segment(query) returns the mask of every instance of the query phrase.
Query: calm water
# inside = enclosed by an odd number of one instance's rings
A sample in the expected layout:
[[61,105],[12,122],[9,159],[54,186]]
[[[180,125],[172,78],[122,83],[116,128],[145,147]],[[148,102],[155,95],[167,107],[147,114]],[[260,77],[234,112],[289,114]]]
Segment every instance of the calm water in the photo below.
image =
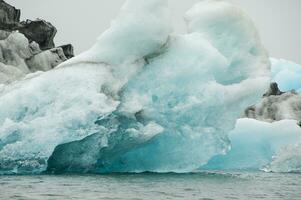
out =
[[36,176],[0,176],[0,199],[8,200],[11,199],[49,199],[53,200],[58,199],[105,199],[109,200],[112,199],[116,200],[121,199],[150,199],[154,200],[167,199],[185,199],[189,200],[200,199],[204,200],[215,199],[219,200],[226,199],[262,199],[301,200],[301,174],[281,174],[259,173],[196,173],[194,174],[127,174],[105,175],[73,175],[51,176],[46,175]]

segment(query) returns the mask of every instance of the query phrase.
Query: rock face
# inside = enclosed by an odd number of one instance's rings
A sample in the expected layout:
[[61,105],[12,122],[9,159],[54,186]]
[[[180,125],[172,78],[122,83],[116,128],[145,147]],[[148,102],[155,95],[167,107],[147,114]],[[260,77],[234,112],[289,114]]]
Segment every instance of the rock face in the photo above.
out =
[[284,92],[280,91],[280,90],[277,83],[274,82],[270,84],[270,87],[268,91],[263,95],[264,97],[275,96],[284,94]]
[[71,44],[67,44],[67,45],[60,46],[60,49],[61,47],[63,51],[65,56],[66,56],[67,59],[69,59],[73,57],[74,57],[74,49],[72,45]]
[[50,23],[45,21],[45,20],[38,19],[34,21],[28,20],[20,23],[19,27],[16,28],[19,32],[23,34],[28,38],[31,43],[33,41],[37,42],[42,50],[45,50],[56,47],[53,40],[57,32],[57,29]]
[[3,1],[4,0],[0,0],[0,29],[9,29],[16,26],[19,23],[20,19],[21,11]]
[[44,20],[38,19],[34,21],[28,20],[20,22],[21,11],[1,0],[0,1],[0,84],[8,84],[25,76],[26,74],[38,71],[47,71],[52,69],[61,63],[74,56],[73,47],[71,44],[55,47],[54,40],[57,30],[52,24]]
[[264,95],[262,100],[256,105],[251,106],[245,110],[245,117],[249,118],[253,118],[262,121],[272,122],[287,119],[291,119],[301,121],[301,95],[292,90],[288,92],[281,92],[278,87],[277,83],[271,83],[269,91]]

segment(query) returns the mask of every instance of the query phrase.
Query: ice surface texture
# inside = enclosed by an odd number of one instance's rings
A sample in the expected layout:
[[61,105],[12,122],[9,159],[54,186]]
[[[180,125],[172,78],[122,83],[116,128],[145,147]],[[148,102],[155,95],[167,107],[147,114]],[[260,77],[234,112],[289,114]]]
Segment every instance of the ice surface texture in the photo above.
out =
[[202,167],[202,169],[219,170],[261,170],[279,172],[301,172],[301,168],[300,150],[298,150],[298,145],[301,141],[301,129],[294,120],[284,120],[271,123],[258,121],[253,119],[241,119],[237,122],[236,127],[229,135],[229,139],[231,140],[232,148],[226,155],[220,155],[211,159],[207,165]]
[[278,83],[280,90],[284,91],[284,92],[292,90],[296,90],[297,92],[301,92],[301,66],[293,62],[282,59],[279,59],[271,58],[272,67],[272,71],[273,81],[274,82]]
[[128,0],[122,8],[121,13],[112,23],[111,27],[100,36],[96,44],[88,51],[64,63],[57,69],[30,77],[23,81],[0,89],[0,169],[6,173],[13,172],[18,173],[42,171],[46,168],[48,159],[48,172],[140,172],[144,171],[165,172],[190,172],[205,164],[214,156],[226,153],[231,146],[227,134],[234,126],[236,120],[247,106],[254,104],[267,89],[270,79],[270,61],[259,39],[256,29],[250,19],[238,8],[222,1],[202,1],[189,10],[185,16],[189,32],[183,35],[171,34],[170,17],[166,0]]

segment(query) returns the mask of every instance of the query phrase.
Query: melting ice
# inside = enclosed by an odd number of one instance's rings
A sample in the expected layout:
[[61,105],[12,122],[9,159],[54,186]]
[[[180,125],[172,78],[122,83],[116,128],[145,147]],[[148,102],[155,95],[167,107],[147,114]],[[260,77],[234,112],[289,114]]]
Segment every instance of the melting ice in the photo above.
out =
[[[0,170],[4,173],[34,173],[46,170],[53,172],[140,172],[144,171],[163,172],[189,172],[211,163],[216,156],[228,153],[230,148],[235,149],[237,138],[245,137],[234,131],[228,138],[228,134],[235,126],[235,122],[245,108],[257,102],[268,87],[270,80],[270,60],[260,41],[257,31],[249,17],[237,7],[222,1],[203,1],[197,4],[185,14],[188,29],[187,34],[180,35],[172,33],[167,0],[127,0],[117,18],[112,22],[111,27],[100,36],[94,46],[84,53],[62,64],[57,68],[48,72],[31,74],[23,80],[7,86],[0,86]],[[275,150],[290,143],[291,139],[280,145],[277,138],[271,145],[274,149],[259,158],[262,162],[251,166],[259,167],[272,157]],[[245,155],[243,150],[240,155],[236,154],[230,158],[229,168]],[[298,129],[289,121],[294,130],[292,137],[298,137]],[[259,137],[266,141],[275,137],[269,135]],[[242,126],[247,131],[250,125]],[[239,122],[236,131],[241,130]],[[261,149],[254,154],[262,154]],[[265,127],[270,125],[260,124]]]

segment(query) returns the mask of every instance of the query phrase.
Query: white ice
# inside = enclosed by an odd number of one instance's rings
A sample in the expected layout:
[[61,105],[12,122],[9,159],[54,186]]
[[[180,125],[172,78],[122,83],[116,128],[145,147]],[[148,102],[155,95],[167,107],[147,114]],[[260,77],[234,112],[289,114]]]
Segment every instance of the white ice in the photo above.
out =
[[[223,1],[202,1],[185,14],[189,33],[184,35],[170,34],[171,30],[167,0],[128,0],[122,8],[119,16],[112,23],[111,27],[99,37],[96,44],[88,51],[64,63],[57,69],[44,73],[37,73],[29,76],[23,81],[0,88],[0,169],[22,173],[34,169],[38,171],[45,169],[47,160],[57,145],[85,138],[85,144],[92,144],[78,154],[68,160],[88,154],[91,162],[90,170],[98,172],[125,171],[170,171],[183,172],[191,171],[206,163],[211,157],[226,152],[229,147],[228,132],[235,126],[235,121],[246,107],[256,102],[267,88],[270,80],[270,64],[267,54],[260,41],[254,24],[239,8]],[[90,140],[89,135],[107,130],[98,141]],[[95,153],[95,147],[99,147],[99,153]]]

